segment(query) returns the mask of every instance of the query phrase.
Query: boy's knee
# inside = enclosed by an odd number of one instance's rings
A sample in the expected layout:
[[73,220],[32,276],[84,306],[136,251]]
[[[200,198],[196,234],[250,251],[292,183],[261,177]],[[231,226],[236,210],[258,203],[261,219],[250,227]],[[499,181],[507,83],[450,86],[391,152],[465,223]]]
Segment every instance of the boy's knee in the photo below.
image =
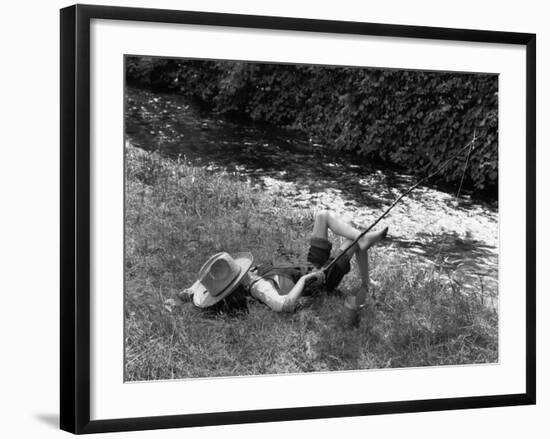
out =
[[330,216],[332,213],[328,210],[318,210],[315,214],[315,220],[317,221],[321,221],[326,223],[330,217]]

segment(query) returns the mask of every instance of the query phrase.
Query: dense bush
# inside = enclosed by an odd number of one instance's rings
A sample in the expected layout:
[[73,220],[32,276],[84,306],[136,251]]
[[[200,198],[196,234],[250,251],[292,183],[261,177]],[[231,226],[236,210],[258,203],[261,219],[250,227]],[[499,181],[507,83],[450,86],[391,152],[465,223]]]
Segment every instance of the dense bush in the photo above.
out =
[[[362,68],[186,60],[176,60],[128,57],[127,62],[127,81],[159,88],[169,88],[194,98],[220,113],[246,115],[252,119],[303,130],[312,138],[340,150],[351,151],[372,160],[379,160],[422,174],[429,172],[471,140],[475,132],[478,140],[465,176],[465,183],[479,189],[496,190],[498,180],[498,76],[489,74],[466,74]],[[460,182],[464,170],[464,159],[454,161],[442,174],[443,180],[450,183]]]

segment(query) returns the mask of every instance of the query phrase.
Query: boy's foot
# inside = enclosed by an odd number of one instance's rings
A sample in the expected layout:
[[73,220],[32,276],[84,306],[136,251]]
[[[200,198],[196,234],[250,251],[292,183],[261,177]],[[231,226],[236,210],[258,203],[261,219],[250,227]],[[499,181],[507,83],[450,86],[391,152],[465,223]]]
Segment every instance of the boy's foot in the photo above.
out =
[[388,231],[388,227],[385,228],[378,232],[370,232],[364,235],[359,241],[359,246],[362,251],[366,249],[386,238]]

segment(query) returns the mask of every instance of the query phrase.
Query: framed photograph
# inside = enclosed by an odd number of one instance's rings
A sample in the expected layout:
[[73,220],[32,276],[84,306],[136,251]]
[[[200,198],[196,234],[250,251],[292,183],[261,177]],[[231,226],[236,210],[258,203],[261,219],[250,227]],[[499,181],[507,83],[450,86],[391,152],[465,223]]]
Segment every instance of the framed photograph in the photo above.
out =
[[74,433],[87,433],[535,404],[535,34],[166,10],[75,5],[61,10],[61,428]]

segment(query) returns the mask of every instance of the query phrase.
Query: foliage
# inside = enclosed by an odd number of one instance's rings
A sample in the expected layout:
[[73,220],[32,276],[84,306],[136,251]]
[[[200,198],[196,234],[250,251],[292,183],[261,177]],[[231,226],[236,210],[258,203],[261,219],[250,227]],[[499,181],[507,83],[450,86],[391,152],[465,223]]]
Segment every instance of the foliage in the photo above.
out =
[[[202,311],[177,299],[176,293],[193,282],[202,263],[212,254],[219,251],[252,251],[257,263],[305,258],[313,218],[311,210],[288,207],[287,199],[279,195],[270,195],[229,174],[191,165],[184,160],[175,161],[139,149],[127,144],[126,149],[125,291],[125,379],[133,381],[193,377],[306,372],[314,371],[496,362],[498,358],[497,311],[478,294],[467,295],[459,290],[457,282],[435,268],[428,268],[381,247],[371,248],[371,272],[380,284],[375,290],[378,299],[369,303],[358,329],[346,329],[342,323],[343,299],[341,295],[324,293],[307,299],[295,314],[276,314],[261,303],[249,298],[247,307],[235,310],[219,308],[215,311]],[[344,278],[340,291],[345,295],[361,283],[354,264],[351,273]]]
[[[214,111],[225,114],[244,115],[255,120],[303,130],[315,141],[330,144],[336,149],[352,151],[368,159],[382,161],[424,175],[469,142],[476,132],[476,152],[472,157],[465,176],[465,184],[481,189],[496,190],[498,183],[498,76],[491,74],[470,74],[364,68],[234,62],[160,59],[127,57],[127,78],[129,82],[168,88],[196,99]],[[465,154],[463,159],[450,164],[442,174],[442,179],[450,184],[460,182],[465,166]]]

